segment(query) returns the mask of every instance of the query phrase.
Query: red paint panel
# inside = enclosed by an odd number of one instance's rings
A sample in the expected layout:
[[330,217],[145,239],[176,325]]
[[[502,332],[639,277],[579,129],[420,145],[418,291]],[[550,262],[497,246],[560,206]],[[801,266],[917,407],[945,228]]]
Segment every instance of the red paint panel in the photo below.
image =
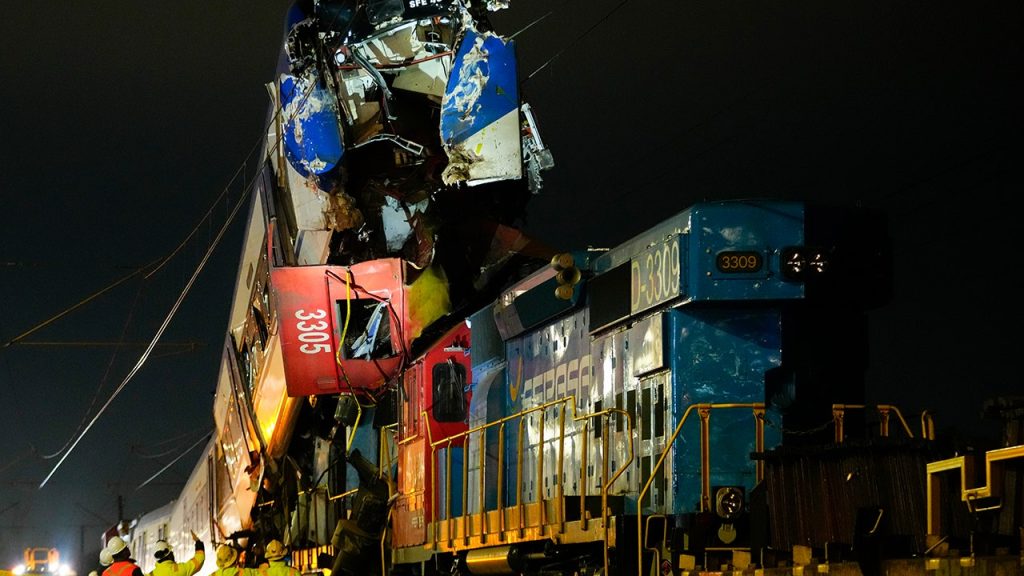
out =
[[[467,422],[439,422],[434,419],[431,409],[433,405],[433,389],[431,378],[434,366],[451,360],[465,367],[467,384],[472,382],[471,362],[469,354],[470,328],[464,323],[459,323],[441,338],[405,371],[404,382],[406,398],[404,403],[399,450],[399,494],[392,520],[393,544],[399,547],[421,545],[426,541],[426,525],[434,519],[432,513],[434,505],[440,503],[440,495],[432,493],[438,473],[437,462],[431,463],[433,452],[429,443],[467,431]],[[462,446],[465,438],[452,442],[451,446]],[[470,396],[467,392],[465,400],[468,408]]]
[[[423,387],[425,400],[421,405],[429,407],[434,405],[433,390],[429,379],[435,365],[446,363],[449,359],[463,365],[466,371],[466,383],[473,382],[469,352],[470,348],[470,329],[464,322],[460,322],[456,327],[451,330],[435,345],[425,353],[423,361],[423,375],[425,383]],[[439,422],[434,419],[429,409],[427,413],[431,430],[431,436],[435,441],[467,430],[466,422]],[[465,438],[453,442],[451,446],[462,446]],[[467,414],[470,394],[466,393]]]
[[[408,344],[403,337],[406,317],[403,263],[400,259],[382,259],[359,263],[350,267],[325,266],[280,267],[271,269],[271,283],[277,303],[283,357],[289,397],[354,392],[359,396],[374,395],[399,370]],[[338,358],[338,345],[345,327],[345,319],[351,312],[351,304],[357,302],[387,302],[384,321],[390,322],[392,356],[370,360]],[[365,328],[349,323],[347,336],[354,336]]]

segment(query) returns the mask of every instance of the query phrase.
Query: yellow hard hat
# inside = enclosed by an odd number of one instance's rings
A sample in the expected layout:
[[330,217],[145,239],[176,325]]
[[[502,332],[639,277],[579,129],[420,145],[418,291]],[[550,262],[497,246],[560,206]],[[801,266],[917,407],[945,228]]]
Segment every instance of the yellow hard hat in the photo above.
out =
[[233,547],[226,544],[222,544],[217,548],[216,557],[216,563],[219,569],[234,565],[238,558],[238,551]]
[[265,555],[268,560],[276,560],[284,557],[287,553],[286,549],[282,542],[276,539],[269,542],[266,548]]

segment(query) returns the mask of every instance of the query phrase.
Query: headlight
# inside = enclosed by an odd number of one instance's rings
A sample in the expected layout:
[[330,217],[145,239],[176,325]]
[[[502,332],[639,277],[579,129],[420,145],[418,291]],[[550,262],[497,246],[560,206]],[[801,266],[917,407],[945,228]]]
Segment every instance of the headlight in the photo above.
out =
[[781,254],[781,270],[784,277],[789,280],[796,281],[804,281],[827,272],[830,262],[829,254],[824,249],[813,247],[794,247],[784,248]]
[[718,516],[726,520],[731,520],[736,518],[742,514],[744,505],[744,496],[742,488],[736,487],[723,487],[716,490],[715,503],[715,511]]

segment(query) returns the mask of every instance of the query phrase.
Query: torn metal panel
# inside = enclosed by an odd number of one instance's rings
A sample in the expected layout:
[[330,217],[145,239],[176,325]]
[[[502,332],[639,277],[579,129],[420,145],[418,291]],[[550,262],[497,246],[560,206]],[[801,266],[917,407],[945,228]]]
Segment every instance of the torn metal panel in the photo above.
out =
[[451,56],[443,56],[438,58],[424,61],[414,66],[405,69],[396,77],[393,83],[394,88],[431,95],[439,98],[443,97],[448,79],[451,62]]
[[311,67],[308,72],[299,77],[284,73],[281,78],[285,152],[289,163],[303,176],[318,175],[326,173],[333,169],[341,159],[344,149],[338,123],[338,110],[335,97],[319,80],[318,73]]
[[386,34],[372,38],[355,48],[359,49],[371,63],[379,65],[398,65],[406,63],[413,59],[424,57],[424,45],[417,33],[417,22],[411,21],[391,30]]
[[544,144],[537,127],[537,123],[531,107],[528,103],[523,103],[521,109],[524,120],[523,133],[522,139],[523,143],[524,157],[528,173],[530,191],[537,194],[542,186],[541,171],[548,170],[554,166],[553,156],[550,151]]
[[303,177],[289,162],[286,167],[286,181],[294,212],[297,229],[310,229],[315,230],[326,229],[327,225],[324,219],[324,214],[330,211],[330,199],[326,191],[320,189],[315,178]]
[[461,182],[471,185],[522,177],[522,155],[520,135],[518,82],[514,43],[494,34],[467,29],[456,53],[453,68],[442,103],[441,122],[441,138],[450,163],[442,176],[446,185]]
[[331,232],[327,230],[303,230],[299,229],[294,242],[294,252],[296,259],[296,264],[301,266],[310,265],[317,265],[326,262],[329,252],[329,245],[331,236]]
[[389,196],[385,198],[385,205],[380,208],[387,247],[390,252],[397,253],[413,233],[412,221],[416,214],[426,212],[429,202],[425,199],[418,203],[406,206],[395,198]]
[[[414,270],[436,266],[453,280],[452,295],[460,301],[500,279],[502,269],[527,256],[518,252],[492,254],[493,229],[475,230],[472,225],[514,221],[521,214],[530,190],[540,189],[540,172],[552,164],[527,106],[520,110],[515,44],[477,25],[484,4],[456,0],[376,1],[320,0],[292,8],[280,79],[272,94],[281,111],[267,139],[278,151],[273,163],[280,189],[271,200],[280,219],[291,265],[350,265],[382,258],[401,258]],[[486,3],[491,10],[508,6],[501,1]],[[446,230],[445,242],[437,239],[441,229]],[[499,186],[477,186],[492,182]]]
[[380,115],[381,106],[375,95],[376,85],[370,74],[363,70],[358,68],[343,70],[339,75],[339,100],[354,144],[358,145],[382,130]]

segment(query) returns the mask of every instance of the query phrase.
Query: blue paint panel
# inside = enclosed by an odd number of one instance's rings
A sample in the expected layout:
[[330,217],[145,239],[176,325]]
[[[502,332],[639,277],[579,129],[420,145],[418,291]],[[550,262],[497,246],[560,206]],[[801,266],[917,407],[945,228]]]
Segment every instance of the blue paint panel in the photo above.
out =
[[519,104],[517,66],[513,42],[491,34],[479,34],[473,30],[467,30],[457,51],[442,103],[441,126],[442,141],[449,145],[462,143],[468,138],[517,108]]
[[[774,201],[743,201],[699,204],[690,210],[690,220],[688,276],[692,299],[700,301],[727,300],[799,299],[804,295],[803,283],[785,281],[778,267],[780,250],[787,246],[802,245],[804,241],[804,209],[802,203]],[[756,252],[763,257],[763,266],[759,271],[751,273],[729,273],[721,271],[716,264],[716,256],[725,251],[734,252]]]
[[[315,79],[301,79],[285,74],[281,83],[282,110],[284,110],[285,154],[290,165],[302,176],[321,175],[333,170],[341,159],[344,151],[341,134],[338,124],[338,108],[334,95]],[[309,83],[315,83],[311,89]]]
[[[373,424],[375,408],[363,405],[359,422],[354,435],[350,451],[359,450],[364,457],[375,464],[378,460],[379,446],[379,432],[373,428]],[[359,487],[358,473],[352,465],[346,465],[345,470],[346,476],[345,480],[347,489]],[[343,429],[347,440],[350,429]]]
[[[776,309],[687,309],[669,310],[668,328],[673,390],[671,418],[666,429],[674,430],[689,405],[697,403],[745,403],[764,402],[765,373],[781,365],[781,312]],[[711,485],[742,485],[749,491],[753,488],[755,476],[754,462],[746,459],[755,448],[755,426],[751,410],[747,409],[712,410],[710,435],[711,455]],[[695,411],[690,414],[677,440],[673,464],[674,514],[699,510],[700,490],[700,421]],[[766,428],[766,448],[776,446],[780,440],[776,428]]]
[[[439,518],[457,517],[462,515],[463,487],[463,465],[464,451],[462,447],[453,446],[449,448],[441,448],[437,450],[439,488],[438,513]],[[451,460],[450,465],[451,476],[449,485],[448,472],[448,461],[449,455]],[[449,493],[451,497],[451,503],[447,502]]]
[[[506,413],[513,414],[539,406],[552,400],[574,395],[578,404],[584,391],[577,389],[581,384],[579,360],[591,350],[587,329],[588,323],[586,309],[580,309],[569,315],[553,321],[508,341],[506,347],[508,388]],[[504,471],[506,482],[507,506],[517,503],[518,487],[516,481],[519,471],[517,467],[519,419],[514,419],[506,426]],[[534,482],[539,442],[538,432],[541,412],[537,411],[527,418],[524,437],[524,484],[528,485]],[[559,436],[557,410],[548,407],[544,423],[544,437],[547,448],[545,470],[554,470],[557,451],[551,444]],[[533,495],[524,501],[536,501],[537,495],[545,488],[543,483],[534,483]],[[566,428],[567,444],[573,436],[571,430]],[[568,367],[575,362],[572,374]],[[571,464],[565,464],[566,471],[571,468]],[[559,375],[564,376],[559,387]],[[575,376],[571,386],[568,379]],[[574,492],[570,487],[566,494]]]

